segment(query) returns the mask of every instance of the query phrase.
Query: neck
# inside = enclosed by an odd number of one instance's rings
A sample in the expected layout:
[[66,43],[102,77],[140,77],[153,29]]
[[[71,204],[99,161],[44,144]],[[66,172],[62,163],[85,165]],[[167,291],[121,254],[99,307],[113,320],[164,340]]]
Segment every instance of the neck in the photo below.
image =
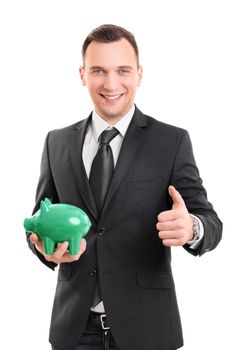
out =
[[114,125],[127,115],[133,106],[131,106],[128,110],[122,113],[122,115],[112,116],[108,115],[104,115],[98,112],[98,110],[96,110],[96,113],[104,120],[108,123],[108,124],[113,126]]
[[102,119],[106,121],[109,125],[114,125],[120,120],[125,116],[114,117],[112,117],[110,118],[105,116],[101,116]]

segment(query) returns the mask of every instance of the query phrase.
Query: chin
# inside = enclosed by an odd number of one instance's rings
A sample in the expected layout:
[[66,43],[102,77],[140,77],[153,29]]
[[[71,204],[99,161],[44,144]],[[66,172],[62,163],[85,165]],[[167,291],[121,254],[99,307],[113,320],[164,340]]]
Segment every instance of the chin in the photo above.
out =
[[130,108],[126,106],[124,107],[120,107],[114,108],[114,106],[111,107],[113,108],[102,108],[101,110],[104,116],[105,115],[106,117],[119,118],[123,116],[128,113],[128,112]]

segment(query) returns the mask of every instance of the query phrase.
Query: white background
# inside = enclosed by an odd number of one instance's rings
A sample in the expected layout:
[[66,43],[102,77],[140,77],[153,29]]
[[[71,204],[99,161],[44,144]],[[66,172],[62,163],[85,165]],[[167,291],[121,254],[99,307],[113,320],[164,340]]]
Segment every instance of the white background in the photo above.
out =
[[216,250],[200,258],[191,256],[181,248],[173,248],[173,268],[184,333],[185,350],[233,349],[232,328],[232,249],[233,245],[232,234],[232,128],[233,64],[232,41],[233,27],[231,1],[200,0],[192,1],[119,1],[89,1],[32,0],[10,1],[0,1],[0,95],[1,135],[0,139],[1,161],[1,285],[0,289],[1,349],[47,350],[51,348],[47,341],[52,303],[57,275],[42,265],[27,248],[22,225],[24,217],[30,215],[34,202],[35,191],[39,173],[40,159],[45,136],[49,130],[71,124],[88,116],[92,107],[87,90],[81,86],[77,70],[81,62],[81,45],[87,34],[94,28],[104,23],[111,23],[123,26],[135,34],[141,53],[141,62],[144,68],[144,77],[136,99],[137,105],[143,112],[163,121],[188,129],[192,139],[196,160],[210,200],[224,223],[224,234],[222,242]]

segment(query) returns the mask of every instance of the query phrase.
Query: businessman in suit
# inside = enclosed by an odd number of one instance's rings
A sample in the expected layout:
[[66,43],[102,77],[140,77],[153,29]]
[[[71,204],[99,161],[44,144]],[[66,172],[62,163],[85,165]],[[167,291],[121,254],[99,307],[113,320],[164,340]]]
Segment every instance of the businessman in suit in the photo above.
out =
[[87,213],[92,223],[91,229],[82,241],[78,255],[70,256],[67,242],[60,244],[52,255],[46,255],[41,241],[35,233],[28,235],[29,246],[42,262],[53,270],[59,264],[58,280],[51,320],[50,341],[54,350],[118,349],[123,350],[175,350],[183,346],[182,332],[171,268],[171,246],[182,246],[194,256],[200,256],[216,247],[221,238],[222,224],[208,199],[194,159],[190,138],[187,131],[158,121],[142,113],[134,103],[135,95],[142,78],[142,68],[139,62],[138,48],[134,36],[123,28],[111,25],[103,25],[92,31],[83,43],[83,66],[79,69],[83,85],[87,86],[95,108],[88,118],[68,127],[50,132],[46,138],[41,165],[41,172],[37,190],[34,212],[38,210],[42,199],[48,197],[55,203],[63,202],[78,206]]

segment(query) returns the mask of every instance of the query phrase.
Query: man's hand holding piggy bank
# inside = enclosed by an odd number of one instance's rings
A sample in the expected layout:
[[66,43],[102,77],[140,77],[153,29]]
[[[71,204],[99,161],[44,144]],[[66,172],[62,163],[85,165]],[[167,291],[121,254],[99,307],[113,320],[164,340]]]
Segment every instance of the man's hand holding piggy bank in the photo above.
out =
[[[38,251],[45,256],[46,260],[56,263],[72,262],[79,259],[79,258],[86,248],[86,240],[82,238],[87,234],[91,226],[91,223],[86,213],[77,207],[69,204],[52,204],[50,200],[46,198],[41,204],[40,209],[30,218],[24,219],[24,228],[30,233],[31,231],[30,239]],[[55,246],[56,244],[57,248],[54,252]]]

